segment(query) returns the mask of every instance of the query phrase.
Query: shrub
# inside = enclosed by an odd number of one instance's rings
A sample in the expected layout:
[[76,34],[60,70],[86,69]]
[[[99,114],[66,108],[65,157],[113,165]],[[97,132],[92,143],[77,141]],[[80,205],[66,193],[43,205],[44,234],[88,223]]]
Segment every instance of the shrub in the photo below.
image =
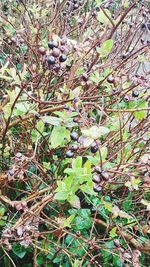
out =
[[0,129],[1,135],[0,142],[1,152],[0,159],[1,171],[0,175],[1,191],[0,225],[1,229],[1,241],[0,262],[1,266],[61,266],[65,267],[92,266],[147,266],[150,251],[148,236],[150,232],[149,227],[150,194],[149,169],[150,158],[149,151],[149,84],[148,76],[149,70],[149,43],[148,34],[150,29],[148,19],[148,1],[80,1],[50,1],[46,0],[38,1],[29,0],[23,1],[3,0],[0,4],[1,9],[0,20],[0,41],[1,45],[0,64],[0,84],[1,88]]

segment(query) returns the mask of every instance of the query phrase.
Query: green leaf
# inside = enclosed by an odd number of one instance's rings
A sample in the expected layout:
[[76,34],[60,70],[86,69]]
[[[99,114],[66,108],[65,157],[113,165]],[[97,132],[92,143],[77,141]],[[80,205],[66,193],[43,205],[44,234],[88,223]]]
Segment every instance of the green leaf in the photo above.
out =
[[6,210],[2,207],[0,207],[0,217],[2,217],[4,215],[5,211]]
[[77,168],[81,168],[82,166],[82,157],[80,156],[75,159],[73,159],[72,164],[72,168],[76,169]]
[[70,215],[66,220],[65,218],[63,225],[64,227],[68,227],[71,228],[71,224],[75,217],[75,214]]
[[109,129],[107,127],[101,126],[97,127],[99,126],[92,126],[91,128],[87,129],[83,129],[81,130],[84,135],[88,137],[95,139],[93,140],[97,139],[102,136],[109,133]]
[[52,148],[55,148],[59,146],[63,146],[66,142],[70,140],[70,131],[68,130],[64,127],[58,126],[54,126],[54,127],[51,134],[50,139],[51,144]]
[[74,264],[73,262],[72,267],[79,267],[80,266],[80,262],[79,261],[75,259]]
[[56,193],[54,197],[55,200],[66,200],[68,197],[68,192],[66,191],[60,191]]
[[109,234],[110,234],[110,237],[113,238],[118,236],[117,232],[116,234],[117,230],[117,227],[113,227]]
[[60,125],[60,124],[62,120],[63,119],[52,116],[44,116],[42,119],[44,123],[46,123],[56,126]]
[[75,225],[73,226],[76,230],[89,229],[91,227],[93,220],[91,217],[91,213],[89,209],[79,209],[78,212],[78,216],[75,217],[74,222]]
[[102,58],[103,58],[109,55],[109,54],[112,50],[113,46],[113,40],[111,39],[109,39],[105,41],[100,48],[97,48],[97,52],[99,53]]
[[[135,117],[137,120],[141,120],[147,117],[147,110],[140,110],[142,111],[137,111],[133,113]],[[141,102],[138,106],[138,108],[147,108],[148,106],[148,102],[146,101]]]
[[64,182],[66,186],[66,188],[69,192],[71,190],[73,182],[73,177],[71,176],[67,176],[69,177],[66,177]]
[[[105,25],[109,25],[110,23],[110,21],[107,17],[102,10],[100,10],[97,15],[97,19],[99,22],[104,24]],[[111,18],[111,12],[107,9],[105,9],[105,11],[110,18]]]
[[81,208],[80,201],[79,197],[75,195],[70,196],[68,197],[68,201],[72,206],[73,207],[79,209]]
[[14,245],[13,246],[12,251],[13,251],[15,255],[22,259],[25,255],[26,253],[26,249],[22,246],[20,244],[16,244]]
[[105,202],[103,202],[104,204],[105,209],[106,209],[111,212],[113,208],[112,203],[108,202],[103,201]]

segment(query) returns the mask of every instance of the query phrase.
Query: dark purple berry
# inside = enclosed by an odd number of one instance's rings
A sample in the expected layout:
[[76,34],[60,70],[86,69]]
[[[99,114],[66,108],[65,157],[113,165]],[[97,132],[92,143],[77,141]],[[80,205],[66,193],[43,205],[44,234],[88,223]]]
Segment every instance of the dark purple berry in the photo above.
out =
[[79,236],[81,235],[81,232],[80,231],[76,231],[76,235]]
[[66,16],[68,14],[66,13],[68,12],[64,11],[62,12],[63,16]]
[[107,82],[112,83],[116,82],[115,81],[114,77],[111,75],[109,77],[108,75]]
[[46,54],[46,49],[43,47],[39,47],[38,50],[39,54],[44,55]]
[[96,153],[98,150],[98,145],[95,143],[94,142],[91,146],[91,153]]
[[74,152],[72,150],[68,150],[66,153],[66,157],[68,158],[72,158],[74,156]]
[[15,175],[14,174],[14,170],[11,169],[7,171],[7,174],[11,176]]
[[129,95],[125,95],[124,97],[124,101],[127,102],[131,101],[130,100],[130,96]]
[[101,174],[102,170],[100,166],[95,166],[94,170],[98,173]]
[[41,115],[38,113],[36,115],[35,113],[35,118],[38,119],[39,119]]
[[118,239],[116,239],[113,241],[116,247],[120,247],[120,243]]
[[139,92],[137,91],[132,91],[132,96],[134,97],[138,97],[139,96]]
[[72,145],[71,150],[75,151],[79,149],[77,148],[79,148],[77,144],[73,144],[75,145]]
[[69,70],[72,66],[71,64],[66,64],[66,68]]
[[59,57],[60,53],[60,50],[59,49],[54,47],[52,51],[52,55],[55,57]]
[[65,104],[64,107],[64,109],[70,111],[70,107],[69,106]]
[[66,50],[66,46],[62,45],[60,47],[60,51],[62,52],[66,52],[67,48]]
[[58,47],[58,43],[55,41],[49,41],[48,43],[48,47],[51,49],[55,48],[53,47]]
[[122,55],[122,59],[126,59],[128,55],[125,53],[123,54]]
[[52,56],[47,56],[47,61],[49,65],[54,65],[55,63],[55,58]]
[[92,181],[95,183],[100,183],[100,176],[98,174],[94,174]]
[[54,66],[54,70],[57,71],[61,70],[60,69],[60,64],[55,64]]
[[82,76],[82,80],[85,82],[89,81],[88,80],[88,76],[85,72]]
[[78,133],[74,131],[70,134],[70,136],[73,141],[77,141],[78,139]]
[[70,5],[70,1],[67,1],[66,4],[67,5],[69,6]]
[[79,5],[78,4],[74,4],[73,8],[74,10],[78,9]]
[[62,54],[59,58],[60,63],[61,62],[65,62],[67,60],[67,56],[64,54]]
[[22,157],[22,155],[19,151],[15,156],[19,159],[23,158]]
[[93,189],[95,192],[99,192],[102,191],[102,187],[98,184],[94,184]]
[[109,175],[106,171],[102,171],[101,173],[101,177],[102,176],[104,180],[108,181],[109,179]]

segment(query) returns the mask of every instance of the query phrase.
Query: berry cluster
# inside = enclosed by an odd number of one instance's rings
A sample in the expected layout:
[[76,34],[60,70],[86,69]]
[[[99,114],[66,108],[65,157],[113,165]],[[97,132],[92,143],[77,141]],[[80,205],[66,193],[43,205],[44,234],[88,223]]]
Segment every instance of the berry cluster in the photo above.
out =
[[[66,153],[66,157],[68,158],[72,158],[74,155],[74,150],[75,152],[78,148],[78,146],[79,145],[76,144],[72,145],[72,146]],[[76,131],[72,131],[74,132],[71,132],[70,136],[72,141],[78,141],[78,133]]]
[[58,71],[61,69],[61,63],[64,63],[67,59],[67,54],[66,56],[67,49],[66,44],[66,40],[62,39],[59,42],[54,40],[49,40],[48,43],[48,48],[50,49],[50,53],[48,52],[47,54],[47,50],[43,47],[42,46],[38,48],[38,53],[45,57],[45,61],[46,61],[48,66],[53,68],[53,70]]
[[70,1],[72,0],[67,0],[69,1],[66,1],[65,7],[62,14],[63,14],[64,17],[68,16],[66,15],[69,14],[69,18],[71,16],[72,18],[75,14],[75,11],[78,10],[79,7],[82,6],[83,2],[82,4],[82,1],[74,0]]
[[93,190],[96,192],[101,192],[102,190],[102,188],[105,182],[109,180],[110,178],[108,173],[100,168],[99,166],[95,166],[94,172],[93,179],[92,179],[94,183]]
[[51,52],[51,54],[49,55],[47,55],[46,59],[49,66],[54,65],[55,65],[55,68],[58,69],[60,68],[60,63],[62,63],[66,61],[67,59],[67,55],[64,53],[66,49],[67,48],[63,45],[65,45],[65,41],[63,40],[62,40],[59,45],[59,43],[53,40],[50,40],[48,43],[48,47],[50,48]]

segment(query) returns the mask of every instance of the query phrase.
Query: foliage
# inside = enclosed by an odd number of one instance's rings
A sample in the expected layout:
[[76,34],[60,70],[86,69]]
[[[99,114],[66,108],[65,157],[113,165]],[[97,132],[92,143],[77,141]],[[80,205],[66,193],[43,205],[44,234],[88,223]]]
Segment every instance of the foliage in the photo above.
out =
[[150,86],[148,78],[149,70],[149,45],[148,34],[150,30],[148,19],[149,1],[109,1],[98,0],[94,1],[4,0],[0,2],[0,165],[0,233],[0,266],[15,266],[30,267],[34,266],[53,267],[124,266],[148,266],[150,253],[149,237],[150,231],[150,223],[148,214],[150,209],[149,176],[150,170],[149,139],[149,92]]

